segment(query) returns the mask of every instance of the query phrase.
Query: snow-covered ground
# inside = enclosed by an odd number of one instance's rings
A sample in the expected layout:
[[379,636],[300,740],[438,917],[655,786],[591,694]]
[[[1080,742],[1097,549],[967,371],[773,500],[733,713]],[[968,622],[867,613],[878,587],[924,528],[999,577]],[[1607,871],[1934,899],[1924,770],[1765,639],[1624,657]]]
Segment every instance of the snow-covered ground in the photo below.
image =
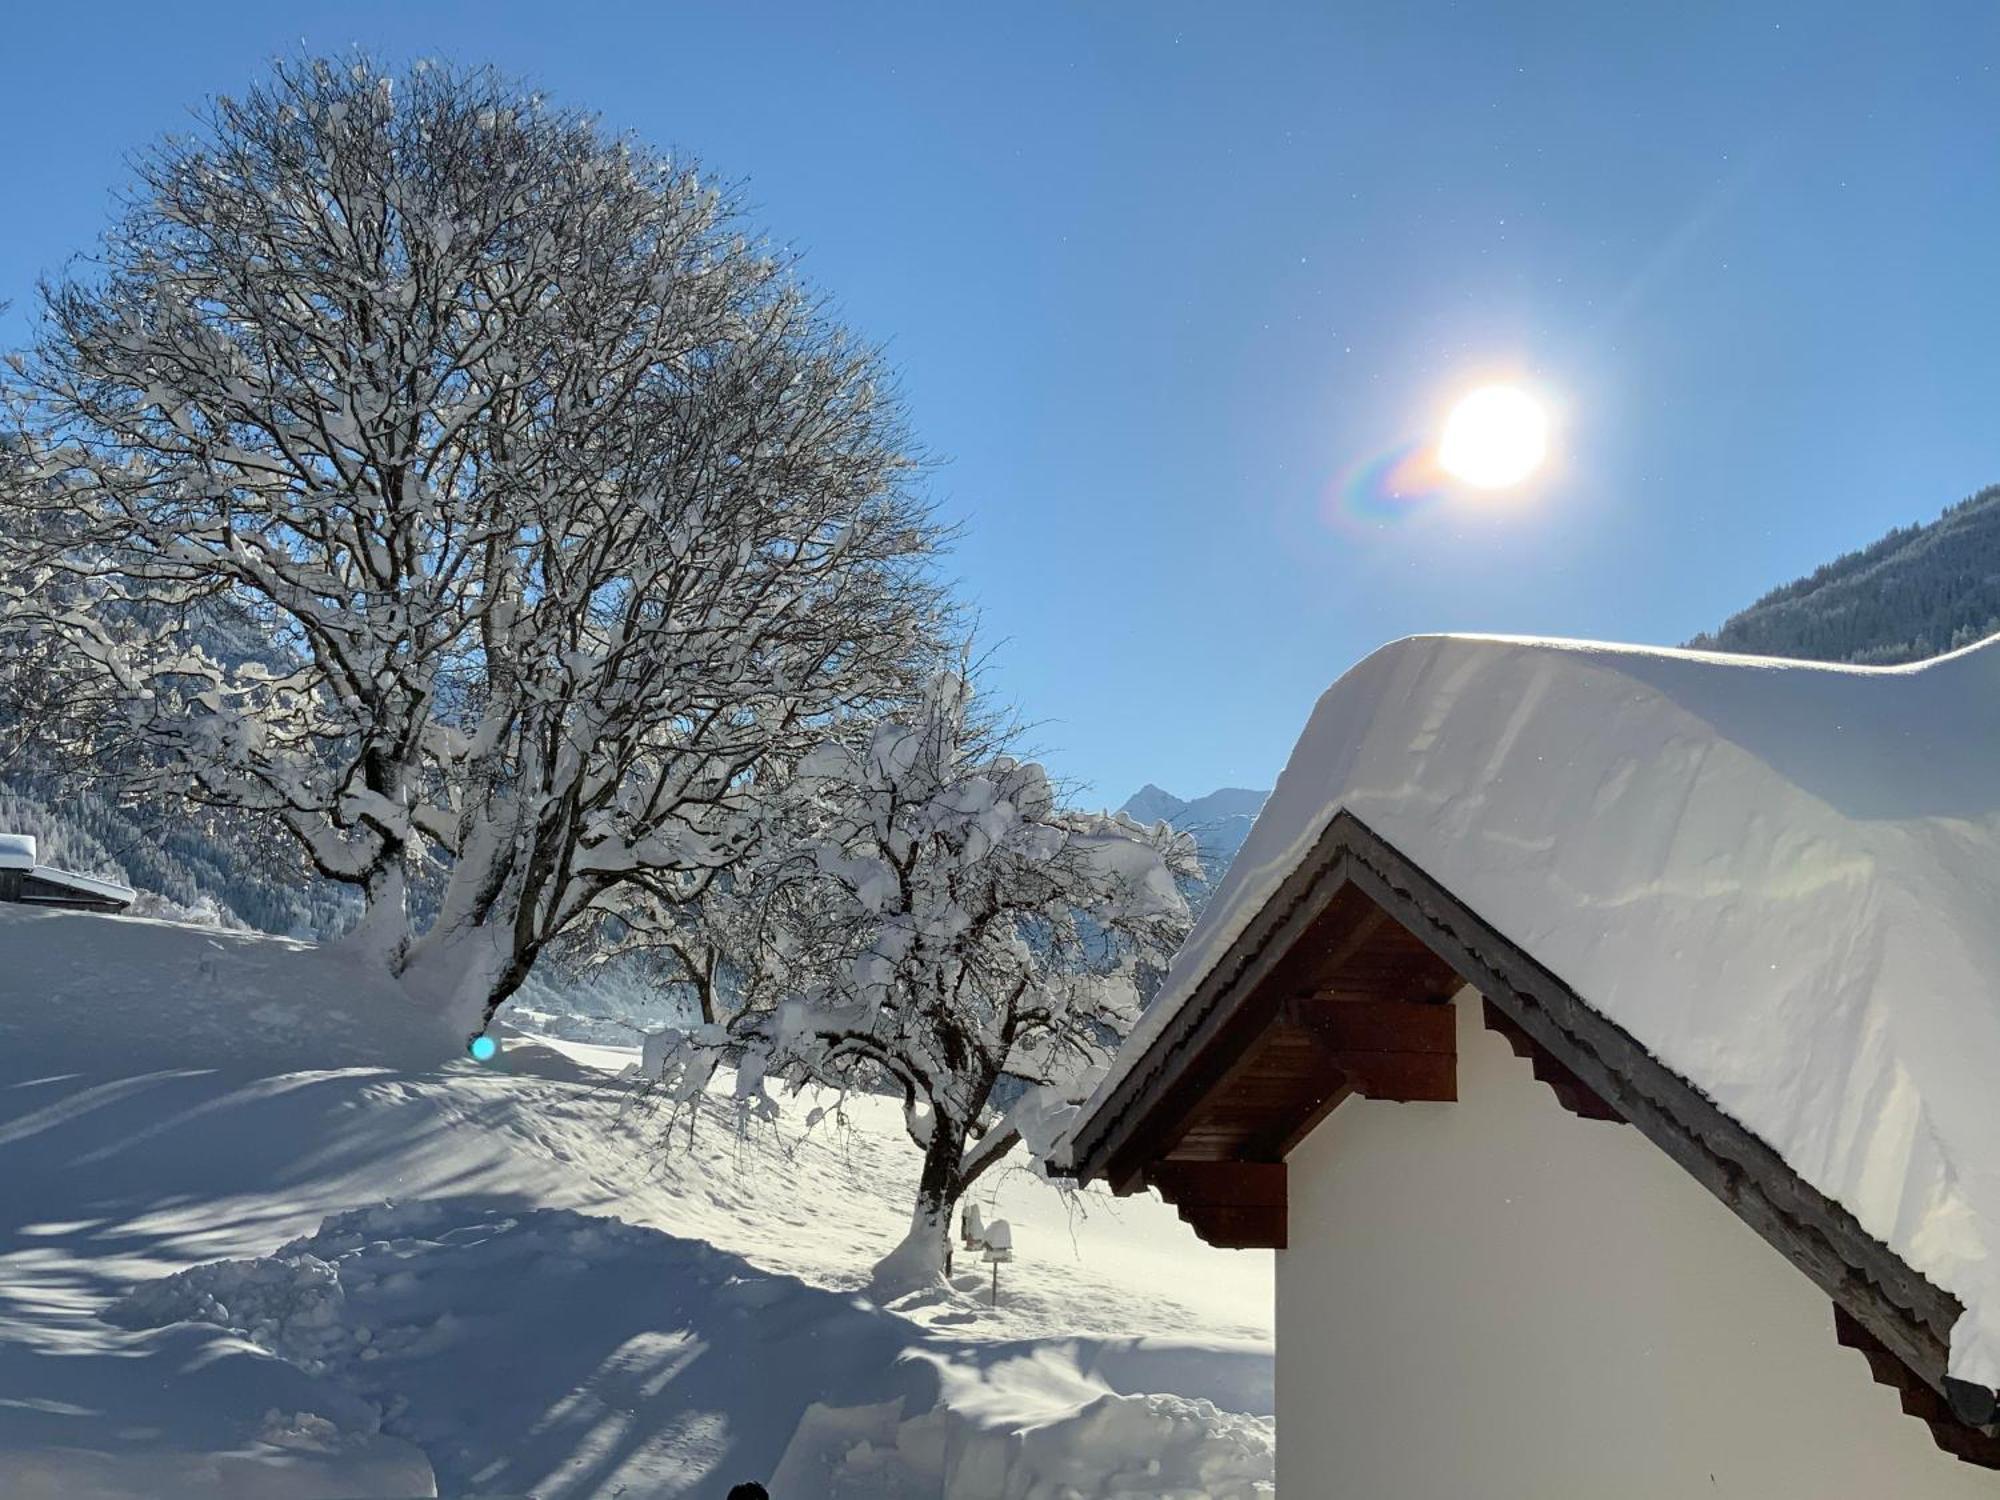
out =
[[995,1174],[980,1207],[1014,1224],[1017,1261],[1003,1270],[999,1308],[986,1307],[984,1267],[962,1276],[960,1292],[885,1311],[855,1294],[907,1221],[916,1163],[893,1104],[864,1098],[807,1130],[805,1100],[779,1124],[738,1138],[720,1112],[676,1139],[616,1075],[636,1053],[606,1042],[511,1037],[498,1064],[482,1068],[369,973],[304,944],[126,918],[0,908],[0,1488],[7,1497],[304,1497],[712,1495],[747,1477],[767,1480],[776,1496],[1232,1496],[1265,1493],[1272,1468],[1269,1258],[1207,1250],[1158,1201],[1087,1196],[1074,1209],[1024,1170]]

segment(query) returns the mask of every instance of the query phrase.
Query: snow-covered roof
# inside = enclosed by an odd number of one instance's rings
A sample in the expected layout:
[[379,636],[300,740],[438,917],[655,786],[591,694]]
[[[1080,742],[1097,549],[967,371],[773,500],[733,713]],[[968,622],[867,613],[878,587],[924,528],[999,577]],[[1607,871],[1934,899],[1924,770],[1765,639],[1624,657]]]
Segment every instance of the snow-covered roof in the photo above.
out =
[[1270,800],[1149,1010],[1072,1132],[1078,1134],[1344,807],[1775,1150],[1798,1175],[1967,1309],[1951,1337],[1950,1373],[1988,1388],[2000,1386],[2000,638],[1915,667],[1863,668],[1537,639],[1430,635],[1393,642],[1354,667],[1321,698]]
[[128,886],[100,877],[92,876],[36,864],[30,872],[34,879],[84,896],[129,905],[136,899],[136,891]]
[[90,899],[128,905],[136,899],[136,891],[122,884],[100,877],[76,873],[38,863],[38,845],[35,836],[0,832],[0,870],[19,870],[37,882]]

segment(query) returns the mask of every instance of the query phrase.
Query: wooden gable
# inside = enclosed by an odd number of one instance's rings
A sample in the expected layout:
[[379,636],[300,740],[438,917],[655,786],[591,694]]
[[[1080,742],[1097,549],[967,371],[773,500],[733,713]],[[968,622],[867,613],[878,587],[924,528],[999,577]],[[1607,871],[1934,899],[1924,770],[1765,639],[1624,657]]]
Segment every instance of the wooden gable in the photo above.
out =
[[1236,1247],[1284,1245],[1283,1158],[1332,1110],[1351,1095],[1381,1099],[1450,1101],[1456,1097],[1455,1042],[1450,997],[1461,985],[1449,967],[1357,887],[1346,886],[1313,918],[1174,1088],[1177,1102],[1128,1151],[1109,1175],[1121,1192],[1153,1185],[1211,1243]]

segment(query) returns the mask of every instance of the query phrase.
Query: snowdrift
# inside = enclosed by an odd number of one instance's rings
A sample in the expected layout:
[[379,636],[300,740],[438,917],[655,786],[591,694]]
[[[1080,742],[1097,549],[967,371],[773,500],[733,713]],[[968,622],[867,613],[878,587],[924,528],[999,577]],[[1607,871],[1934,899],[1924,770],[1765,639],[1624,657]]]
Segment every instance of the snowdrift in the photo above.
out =
[[[400,1418],[397,1429],[432,1454],[468,1454],[464,1479],[482,1492],[595,1495],[614,1482],[649,1484],[646,1493],[677,1493],[689,1474],[771,1474],[777,1496],[979,1497],[1109,1493],[1132,1496],[1180,1493],[1248,1500],[1270,1476],[1270,1421],[1224,1413],[1203,1398],[1109,1392],[1072,1343],[1021,1354],[1006,1348],[918,1340],[909,1322],[856,1299],[761,1273],[736,1256],[611,1219],[460,1201],[363,1210],[339,1216],[267,1258],[209,1264],[138,1288],[105,1312],[108,1322],[138,1329],[198,1323],[227,1327]],[[1026,1358],[1010,1401],[993,1398],[1009,1382],[991,1373]],[[524,1351],[535,1351],[532,1379],[520,1368]]]
[[1967,1307],[1952,1337],[1951,1373],[1987,1387],[2000,1385],[2000,960],[2000,638],[1915,667],[1859,668],[1543,640],[1438,636],[1398,641],[1361,662],[1322,696],[1269,802],[1093,1110],[1308,851],[1336,812],[1348,808],[1778,1152],[1806,1180]]
[[984,1207],[1013,1221],[1024,1255],[1007,1270],[997,1311],[964,1294],[883,1310],[856,1297],[870,1264],[906,1225],[916,1165],[893,1101],[853,1100],[844,1127],[790,1120],[740,1139],[719,1115],[673,1151],[618,1077],[637,1049],[511,1036],[498,1064],[483,1069],[397,990],[331,952],[296,943],[130,918],[0,909],[0,1494],[73,1500],[353,1500],[421,1495],[712,1495],[741,1479],[790,1476],[774,1495],[1266,1494],[1272,1442],[1269,1260],[1206,1250],[1158,1202],[1089,1198],[1079,1219],[1027,1172],[1001,1173]]

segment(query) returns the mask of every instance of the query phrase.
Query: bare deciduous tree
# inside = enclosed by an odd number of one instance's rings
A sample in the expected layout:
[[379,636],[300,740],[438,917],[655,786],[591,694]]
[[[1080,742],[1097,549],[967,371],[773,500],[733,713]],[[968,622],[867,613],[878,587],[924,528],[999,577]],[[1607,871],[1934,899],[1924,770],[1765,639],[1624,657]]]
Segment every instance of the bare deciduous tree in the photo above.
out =
[[[925,567],[937,534],[911,488],[913,453],[874,354],[828,320],[783,259],[742,235],[732,201],[687,164],[637,147],[490,74],[421,66],[395,79],[365,62],[306,61],[213,108],[197,133],[154,149],[96,270],[44,289],[44,332],[32,354],[13,360],[9,396],[26,455],[0,499],[0,606],[7,649],[55,704],[37,723],[73,760],[120,766],[139,794],[188,796],[276,821],[324,874],[366,897],[355,939],[468,1028],[481,1027],[550,941],[620,887],[683,901],[757,841],[767,769],[824,733],[824,719],[901,695],[940,609]],[[436,920],[414,931],[405,886],[420,861],[441,872]]]
[[890,1297],[934,1281],[948,1269],[950,1217],[961,1198],[1027,1128],[1080,1101],[1138,1014],[1138,965],[1163,960],[1186,934],[1190,916],[1178,882],[1198,872],[1192,839],[1165,826],[1064,809],[1042,766],[1007,755],[1002,736],[976,713],[967,681],[941,675],[913,705],[859,737],[830,741],[805,758],[793,788],[793,831],[740,873],[721,928],[708,939],[760,982],[732,1000],[731,1013],[659,1051],[664,1084],[684,1099],[706,1084],[719,1053],[738,1058],[737,1099],[746,1111],[775,1109],[769,1083],[899,1092],[908,1133],[924,1159],[908,1235],[875,1269],[876,1293]]

